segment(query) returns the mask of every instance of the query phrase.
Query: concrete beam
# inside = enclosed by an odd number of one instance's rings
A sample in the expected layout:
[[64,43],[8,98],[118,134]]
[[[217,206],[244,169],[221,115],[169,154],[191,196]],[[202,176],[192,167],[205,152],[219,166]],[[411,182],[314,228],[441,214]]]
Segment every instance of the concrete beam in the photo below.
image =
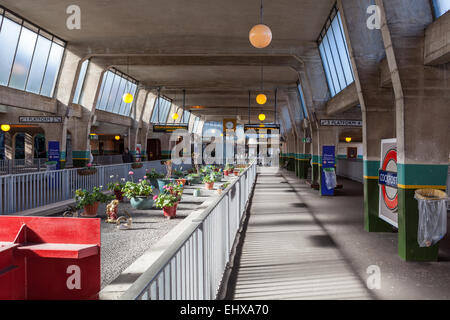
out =
[[359,104],[359,98],[356,90],[356,86],[354,82],[348,86],[343,90],[327,102],[326,107],[326,115],[330,116],[338,114],[343,112]]
[[445,64],[450,62],[450,11],[449,11],[428,26],[425,31],[424,57],[424,61],[425,65],[436,65]]
[[58,113],[58,104],[56,99],[50,98],[32,93],[19,90],[11,88],[4,86],[0,86],[0,105],[4,105],[29,110],[54,114]]

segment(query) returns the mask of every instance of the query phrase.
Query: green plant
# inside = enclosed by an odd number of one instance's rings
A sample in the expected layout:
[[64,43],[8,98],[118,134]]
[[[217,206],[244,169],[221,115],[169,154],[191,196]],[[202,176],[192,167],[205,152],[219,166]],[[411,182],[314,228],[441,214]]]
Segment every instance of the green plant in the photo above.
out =
[[122,189],[125,185],[124,183],[118,182],[111,182],[107,184],[107,189],[111,191],[121,191]]
[[122,191],[126,197],[130,199],[136,197],[147,197],[153,194],[153,189],[150,183],[146,180],[143,180],[137,183],[130,181],[128,181],[122,189]]
[[55,161],[48,161],[44,163],[47,165],[55,165],[58,163]]
[[184,175],[183,171],[175,169],[173,169],[173,173],[172,173],[174,177],[180,178],[184,177]]
[[219,187],[223,190],[225,190],[230,184],[230,182],[227,182],[225,183]]
[[146,176],[145,174],[144,178],[152,180],[161,179],[165,177],[164,174],[157,172],[155,168],[152,168],[149,172],[147,169]]
[[235,167],[234,166],[230,164],[226,164],[225,166],[225,170],[230,171],[234,170]]
[[106,195],[102,193],[98,187],[94,187],[92,192],[90,192],[84,189],[79,189],[75,191],[75,199],[77,203],[76,208],[80,209],[88,205],[91,205],[97,202],[102,202],[104,203],[109,201],[113,199],[115,197],[107,195]]
[[206,175],[203,179],[203,183],[211,183],[215,182],[214,178],[210,175]]
[[184,189],[183,185],[179,184],[169,183],[163,187],[164,191],[164,193],[169,193],[175,196],[178,200],[182,200],[181,199]]
[[214,171],[210,173],[210,177],[216,182],[220,181],[222,177],[222,173],[220,171],[218,172]]
[[154,201],[155,206],[158,208],[173,207],[179,201],[177,197],[174,195],[170,193],[160,193],[159,195],[155,195],[153,199]]

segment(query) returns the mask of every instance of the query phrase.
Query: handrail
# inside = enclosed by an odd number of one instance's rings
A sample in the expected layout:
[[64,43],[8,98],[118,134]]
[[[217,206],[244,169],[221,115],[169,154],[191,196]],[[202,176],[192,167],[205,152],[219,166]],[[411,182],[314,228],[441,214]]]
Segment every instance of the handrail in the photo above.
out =
[[[239,184],[245,175],[246,178],[250,170],[254,170],[255,179],[256,175],[256,161],[253,161],[242,173],[239,177],[228,186],[221,195],[214,200],[209,206],[191,220],[189,225],[182,231],[164,251],[164,252],[155,259],[148,268],[131,286],[119,299],[122,300],[130,300],[139,299],[156,279],[171,262],[174,258],[191,238],[197,230],[199,230],[204,222],[224,199],[236,185],[238,182]],[[253,186],[254,181],[252,181]]]

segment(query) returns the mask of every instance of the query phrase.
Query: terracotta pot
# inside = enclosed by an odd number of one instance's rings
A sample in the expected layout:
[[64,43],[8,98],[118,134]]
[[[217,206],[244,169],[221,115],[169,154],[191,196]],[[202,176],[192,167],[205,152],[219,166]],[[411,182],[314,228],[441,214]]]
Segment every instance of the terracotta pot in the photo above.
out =
[[183,178],[184,179],[178,179],[175,181],[179,184],[182,184],[184,186],[185,185],[187,180]]
[[97,215],[97,213],[100,202],[95,202],[94,204],[88,205],[84,207],[84,211],[82,215],[88,217],[96,217]]
[[119,190],[114,190],[114,193],[116,198],[119,202],[123,202],[123,192]]
[[229,171],[228,170],[224,170],[224,174],[225,176],[229,176]]
[[176,217],[176,212],[178,203],[177,202],[174,206],[170,207],[164,207],[163,210],[164,216],[171,218]]
[[239,175],[239,171],[234,171],[234,175],[237,176]]
[[212,183],[205,183],[205,188],[209,190],[212,190],[214,186],[214,182],[210,182]]

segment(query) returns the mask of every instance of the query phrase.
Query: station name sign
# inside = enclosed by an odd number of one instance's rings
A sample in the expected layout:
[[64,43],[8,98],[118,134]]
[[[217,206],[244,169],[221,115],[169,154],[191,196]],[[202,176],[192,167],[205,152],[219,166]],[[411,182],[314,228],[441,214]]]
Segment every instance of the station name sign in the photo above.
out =
[[323,126],[335,126],[354,127],[362,127],[362,120],[348,120],[328,119],[321,119],[320,121],[320,125]]
[[62,117],[60,116],[20,116],[19,119],[19,123],[62,123]]
[[397,184],[398,180],[397,179],[397,174],[396,172],[392,172],[381,170],[379,170],[379,183],[380,185],[384,185],[388,187],[391,187],[397,189]]
[[172,132],[176,130],[188,130],[188,124],[163,124],[159,125],[154,125],[153,128],[153,132]]

